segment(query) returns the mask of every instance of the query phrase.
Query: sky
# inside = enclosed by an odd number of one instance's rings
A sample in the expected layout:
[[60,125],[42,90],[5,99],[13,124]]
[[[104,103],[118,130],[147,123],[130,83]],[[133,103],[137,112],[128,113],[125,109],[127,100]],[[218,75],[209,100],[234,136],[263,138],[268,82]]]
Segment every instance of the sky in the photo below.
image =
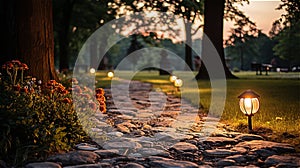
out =
[[[280,2],[279,0],[275,1],[274,0],[270,1],[270,0],[269,1],[263,0],[265,1],[257,0],[250,0],[250,4],[249,5],[245,4],[244,6],[240,7],[241,10],[245,12],[246,15],[250,17],[250,19],[256,23],[258,29],[261,29],[263,33],[267,34],[268,35],[274,21],[278,19],[284,12],[285,11],[279,10],[274,10],[279,6]],[[228,36],[228,30],[229,32],[231,25],[232,27],[232,23],[224,22],[224,36]]]

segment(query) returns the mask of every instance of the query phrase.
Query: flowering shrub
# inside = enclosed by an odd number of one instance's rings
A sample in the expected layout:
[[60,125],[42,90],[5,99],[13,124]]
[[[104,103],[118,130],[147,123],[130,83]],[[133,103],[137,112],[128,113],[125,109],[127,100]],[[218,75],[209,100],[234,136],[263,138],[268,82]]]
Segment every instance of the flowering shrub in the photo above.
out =
[[[15,60],[2,65],[3,75],[0,79],[0,147],[0,158],[8,162],[13,165],[17,165],[26,161],[42,159],[49,155],[57,152],[66,151],[72,148],[77,143],[90,140],[83,128],[84,123],[92,128],[89,122],[83,123],[77,118],[81,117],[86,117],[87,122],[89,117],[98,111],[106,112],[104,89],[97,89],[94,96],[91,89],[77,85],[67,89],[60,83],[54,80],[50,80],[43,85],[33,77],[28,80],[23,79],[23,72],[28,69],[27,65]],[[76,97],[76,108],[73,104],[72,91]],[[94,101],[91,99],[93,96],[97,99]],[[21,72],[19,76],[17,72]]]

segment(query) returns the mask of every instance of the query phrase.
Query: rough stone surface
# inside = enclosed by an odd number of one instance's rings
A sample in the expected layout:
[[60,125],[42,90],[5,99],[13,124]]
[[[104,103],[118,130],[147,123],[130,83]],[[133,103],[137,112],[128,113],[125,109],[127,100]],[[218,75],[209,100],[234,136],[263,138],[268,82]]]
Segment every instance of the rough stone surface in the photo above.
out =
[[186,161],[182,161],[170,159],[164,158],[157,158],[159,159],[154,159],[149,162],[149,164],[151,167],[164,168],[198,168],[198,165],[192,162]]
[[71,165],[90,164],[93,164],[97,162],[100,158],[96,153],[88,151],[74,151],[64,154],[60,154],[49,157],[47,160],[51,162],[61,163],[63,167],[64,166]]
[[189,152],[195,152],[199,149],[198,148],[196,145],[189,143],[183,142],[179,142],[172,146],[172,149],[175,149],[176,151]]
[[269,141],[257,140],[252,140],[254,141],[250,141],[242,142],[236,145],[236,146],[241,147],[253,149],[269,149],[276,152],[280,153],[284,153],[295,152],[295,148],[288,144],[282,143],[278,143]]
[[234,155],[239,153],[237,151],[233,151],[228,149],[214,149],[212,150],[206,150],[204,151],[204,155],[210,157],[224,157]]
[[261,136],[252,134],[243,134],[236,136],[234,139],[238,141],[246,141],[259,140],[263,140],[265,139]]
[[62,168],[61,165],[57,164],[58,163],[48,162],[42,162],[38,163],[30,163],[25,166],[25,168],[43,168],[41,167],[46,168]]
[[266,164],[272,166],[276,165],[281,164],[282,167],[284,165],[282,164],[287,164],[292,167],[294,166],[295,167],[300,167],[300,157],[292,156],[286,156],[275,155],[268,157],[265,161]]
[[[152,88],[150,84],[134,81],[130,81],[130,86],[128,90],[128,85],[121,80],[119,85],[114,86],[115,92],[113,97],[110,89],[105,89],[107,101],[107,114],[97,113],[90,120],[96,126],[90,130],[103,138],[95,145],[84,143],[76,145],[74,151],[63,154],[59,154],[52,156],[46,160],[49,162],[31,163],[26,166],[47,167],[47,165],[40,166],[40,164],[46,164],[54,166],[70,168],[109,168],[113,167],[120,168],[126,167],[147,168],[186,168],[190,167],[207,168],[219,167],[232,168],[252,168],[261,167],[265,168],[300,167],[300,154],[295,152],[295,148],[289,144],[266,141],[259,135],[238,133],[226,129],[226,125],[219,123],[219,118],[209,117],[202,114],[201,109],[192,106],[186,101],[174,96],[172,93],[165,94]],[[125,91],[129,91],[128,95],[124,95]]]

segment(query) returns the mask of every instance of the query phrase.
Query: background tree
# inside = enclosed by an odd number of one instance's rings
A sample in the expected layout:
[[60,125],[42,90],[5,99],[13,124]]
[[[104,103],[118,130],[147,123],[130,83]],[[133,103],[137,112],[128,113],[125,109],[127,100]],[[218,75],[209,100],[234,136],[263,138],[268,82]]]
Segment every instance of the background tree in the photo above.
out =
[[[280,10],[284,9],[287,12],[281,16],[283,17],[274,22],[273,35],[276,34],[274,38],[274,39],[278,41],[278,42],[273,49],[274,49],[275,55],[276,55],[283,59],[288,60],[289,60],[291,65],[294,64],[300,64],[300,59],[299,55],[300,51],[300,1],[298,0],[281,0],[282,3],[281,3],[277,9]],[[279,27],[282,23],[283,28]],[[275,30],[279,30],[277,34]]]
[[24,0],[20,1],[11,1],[11,3],[6,3],[2,0],[1,2],[7,10],[8,15],[1,16],[5,19],[4,25],[7,23],[9,25],[8,33],[6,32],[1,31],[1,33],[7,33],[4,37],[11,43],[3,43],[3,48],[7,47],[11,49],[5,51],[8,56],[6,59],[11,56],[11,58],[17,58],[26,63],[30,68],[27,74],[37,78],[45,82],[51,79],[57,79],[54,64],[54,42],[53,29],[52,6],[52,0],[46,0],[42,1],[38,0]]
[[[103,0],[99,1],[95,0],[53,0],[54,20],[54,26],[56,47],[55,48],[56,50],[57,60],[59,60],[59,69],[69,69],[70,67],[75,61],[79,50],[90,35],[100,26],[113,19],[115,15],[113,10],[109,11],[108,6],[110,0]],[[97,50],[97,46],[92,47]],[[91,60],[95,58],[97,57],[91,57]],[[90,61],[94,63],[98,61]],[[103,43],[102,46],[106,46]],[[95,53],[98,51],[92,51]],[[100,45],[99,43],[96,45]]]
[[[204,5],[204,33],[211,41],[215,47],[218,53],[223,66],[226,78],[237,78],[231,73],[226,64],[223,45],[223,19],[225,18],[231,20],[241,20],[241,18],[246,18],[244,13],[238,9],[237,4],[243,4],[243,2],[248,2],[248,0],[232,0],[234,1],[228,0],[205,0]],[[202,63],[198,73],[196,76],[196,79],[208,79],[209,76],[204,64]],[[209,53],[206,49],[207,44],[208,40],[204,40],[202,44],[202,57],[209,57]]]

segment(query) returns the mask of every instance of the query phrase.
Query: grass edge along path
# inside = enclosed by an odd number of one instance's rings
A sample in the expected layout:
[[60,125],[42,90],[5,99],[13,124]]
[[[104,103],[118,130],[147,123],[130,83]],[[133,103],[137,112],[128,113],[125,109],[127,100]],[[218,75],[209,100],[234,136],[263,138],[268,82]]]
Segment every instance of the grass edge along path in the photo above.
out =
[[[227,80],[227,93],[225,107],[222,115],[221,122],[227,123],[230,128],[236,131],[243,132],[247,132],[247,118],[239,109],[238,100],[237,96],[246,89],[251,89],[257,92],[260,96],[260,109],[253,118],[253,128],[256,133],[264,136],[268,140],[279,142],[284,142],[292,144],[296,146],[297,151],[300,151],[300,86],[299,73],[285,73],[281,74],[277,73],[272,73],[267,76],[256,76],[255,72],[237,73],[236,75],[240,77],[240,79],[234,80]],[[138,73],[134,76],[134,80],[137,80],[145,82],[152,83],[155,89],[161,90],[165,92],[173,92],[174,94],[178,94],[173,86],[169,81],[169,76],[159,76],[157,72],[152,72],[145,71]],[[201,97],[200,104],[206,109],[209,107],[211,90],[209,81],[198,81],[199,89]],[[99,72],[97,75],[98,84],[105,84],[108,88],[111,80],[105,76],[105,73]],[[200,102],[193,102],[193,98],[190,98],[191,103],[198,103]],[[193,89],[189,90],[187,88],[186,92],[193,92]]]

